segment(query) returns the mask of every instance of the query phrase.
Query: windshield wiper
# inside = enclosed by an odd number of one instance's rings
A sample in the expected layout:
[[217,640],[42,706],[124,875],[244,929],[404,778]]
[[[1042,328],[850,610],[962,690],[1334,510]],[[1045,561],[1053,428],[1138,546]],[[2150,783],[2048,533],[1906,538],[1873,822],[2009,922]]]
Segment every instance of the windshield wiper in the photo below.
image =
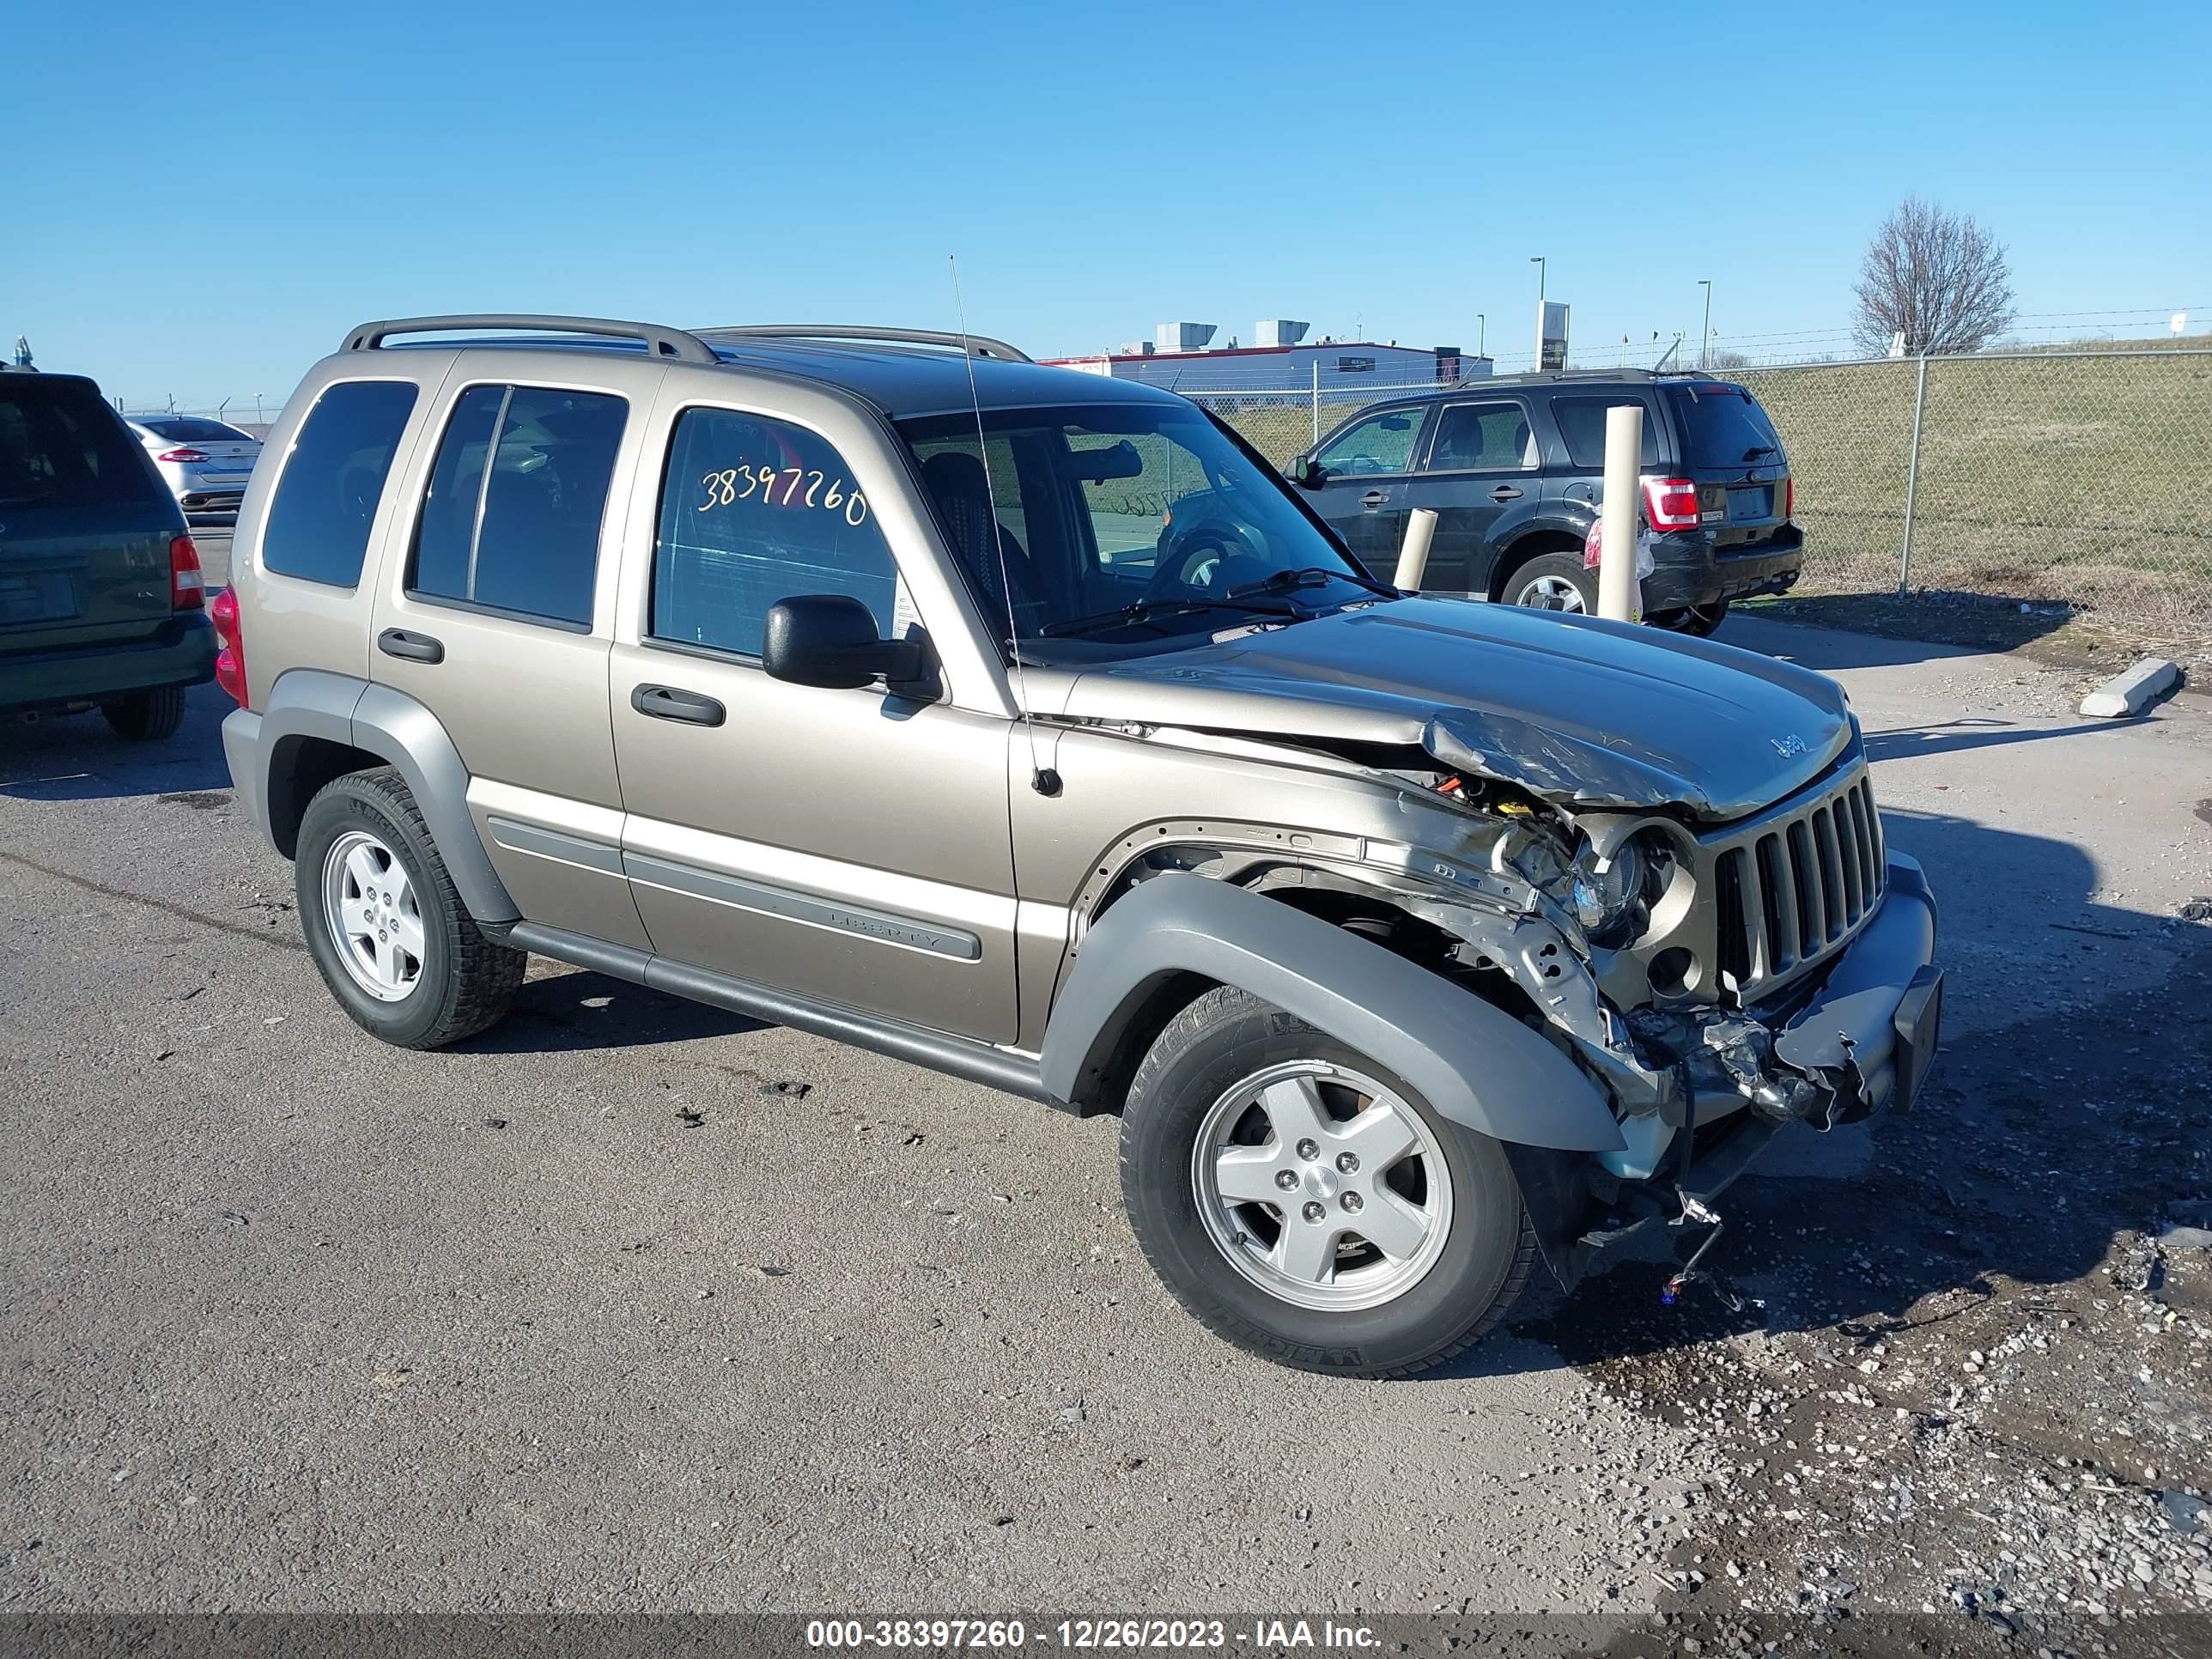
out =
[[1758,445],[1747,448],[1741,459],[1747,462],[1753,460],[1764,454],[1777,453],[1777,447],[1771,445]]
[[1400,590],[1361,573],[1325,567],[1300,567],[1275,571],[1264,579],[1229,590],[1228,599],[1236,599],[1252,595],[1275,594],[1326,585],[1330,581],[1346,581],[1386,597],[1401,598]]
[[1146,624],[1157,617],[1206,610],[1224,610],[1292,621],[1307,619],[1310,613],[1296,607],[1257,605],[1227,599],[1193,598],[1166,598],[1139,600],[1115,610],[1091,616],[1048,623],[1038,630],[1041,636],[1054,637],[1078,635],[1121,626]]

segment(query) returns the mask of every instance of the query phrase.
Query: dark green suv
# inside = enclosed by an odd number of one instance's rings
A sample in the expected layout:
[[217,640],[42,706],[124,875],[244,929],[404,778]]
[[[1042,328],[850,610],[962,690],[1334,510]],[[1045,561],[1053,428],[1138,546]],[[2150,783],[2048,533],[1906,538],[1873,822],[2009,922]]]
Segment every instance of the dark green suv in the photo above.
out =
[[207,615],[200,559],[178,507],[146,453],[91,380],[82,377],[11,370],[0,374],[0,715],[100,708],[117,734],[130,739],[166,738],[181,722],[185,688],[212,678],[217,647]]

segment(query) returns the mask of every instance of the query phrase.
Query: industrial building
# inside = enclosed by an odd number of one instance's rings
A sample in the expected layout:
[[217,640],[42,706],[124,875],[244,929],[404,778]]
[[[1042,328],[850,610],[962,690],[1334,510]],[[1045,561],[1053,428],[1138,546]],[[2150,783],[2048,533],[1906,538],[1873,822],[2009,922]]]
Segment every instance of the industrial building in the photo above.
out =
[[1337,383],[1382,387],[1455,383],[1491,374],[1492,359],[1462,353],[1456,347],[1414,348],[1371,342],[1304,341],[1310,325],[1298,320],[1267,319],[1255,324],[1252,345],[1207,349],[1218,327],[1208,323],[1162,322],[1152,342],[1137,342],[1106,354],[1050,360],[1060,366],[1115,378],[1133,380],[1188,393],[1214,392],[1311,392],[1317,385],[1324,396]]

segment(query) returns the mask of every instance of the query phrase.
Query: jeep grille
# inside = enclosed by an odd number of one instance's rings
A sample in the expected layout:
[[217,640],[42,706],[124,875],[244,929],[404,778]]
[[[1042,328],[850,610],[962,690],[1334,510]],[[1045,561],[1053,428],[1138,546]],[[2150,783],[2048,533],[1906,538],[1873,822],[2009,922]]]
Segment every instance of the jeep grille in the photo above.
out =
[[1828,959],[1851,938],[1883,896],[1887,866],[1881,827],[1863,760],[1807,797],[1793,799],[1747,823],[1732,826],[1705,843],[1714,872],[1717,913],[1717,957],[1723,986],[1748,1003]]

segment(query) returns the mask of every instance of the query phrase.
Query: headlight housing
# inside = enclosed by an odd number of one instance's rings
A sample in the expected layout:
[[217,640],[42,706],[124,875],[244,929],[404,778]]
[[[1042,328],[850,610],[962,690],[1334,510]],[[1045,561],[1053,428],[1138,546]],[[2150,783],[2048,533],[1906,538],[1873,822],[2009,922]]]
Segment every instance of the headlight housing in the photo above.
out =
[[1619,846],[1603,860],[1586,839],[1579,845],[1572,868],[1573,905],[1577,920],[1592,944],[1611,948],[1628,944],[1649,928],[1651,905],[1664,890],[1673,853],[1662,838],[1640,834]]

